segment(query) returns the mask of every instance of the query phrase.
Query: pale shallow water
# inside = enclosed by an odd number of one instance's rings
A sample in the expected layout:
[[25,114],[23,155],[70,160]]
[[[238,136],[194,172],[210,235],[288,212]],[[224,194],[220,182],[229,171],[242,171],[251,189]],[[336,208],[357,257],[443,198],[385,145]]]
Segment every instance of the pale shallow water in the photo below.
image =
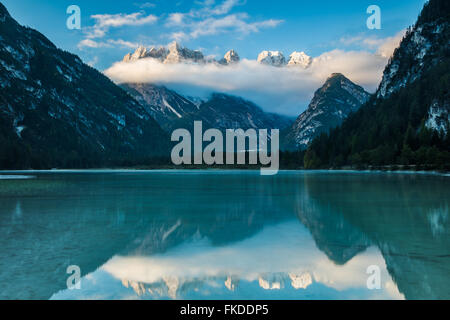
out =
[[0,180],[18,180],[27,179],[31,179],[35,178],[35,176],[19,175],[1,175],[0,173]]
[[[79,171],[7,172],[1,175],[33,176],[33,179],[0,179],[0,298],[5,299],[414,299],[450,299],[450,177],[441,175],[340,172],[281,172],[275,177],[261,177],[258,171],[157,171],[109,170]],[[66,268],[71,265],[78,265],[82,271],[81,290],[68,290]],[[379,266],[381,290],[368,290],[367,284],[369,266]]]

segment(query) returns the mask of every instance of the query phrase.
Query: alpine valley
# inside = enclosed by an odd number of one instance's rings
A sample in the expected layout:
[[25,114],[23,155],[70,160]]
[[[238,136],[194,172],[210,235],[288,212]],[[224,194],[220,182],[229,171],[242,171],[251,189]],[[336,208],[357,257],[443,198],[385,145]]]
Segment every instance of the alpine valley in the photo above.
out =
[[[382,1],[382,30],[366,30],[366,6],[357,0],[330,4],[326,1],[266,2],[233,0],[181,1],[80,1],[66,9],[64,1],[0,0],[0,300],[176,300],[178,305],[170,309],[157,302],[165,319],[193,319],[267,315],[269,319],[280,319],[270,300],[294,301],[292,313],[301,314],[295,300],[450,300],[450,0]],[[72,17],[70,8],[82,9],[81,30],[68,30]],[[79,50],[80,57],[60,49],[56,45]],[[49,30],[45,36],[25,24]],[[170,38],[184,41],[159,46]],[[82,59],[107,69],[96,70]],[[8,13],[23,19],[20,24]],[[272,112],[279,109],[291,116]]]
[[[19,25],[11,16],[0,2],[0,168],[15,169],[118,167],[169,163],[171,132],[178,128],[192,129],[194,121],[202,121],[204,128],[231,129],[278,129],[282,132],[280,144],[284,150],[295,152],[285,152],[281,161],[295,167],[320,168],[395,164],[412,165],[424,163],[434,168],[450,163],[449,128],[450,111],[449,92],[449,3],[443,0],[431,0],[425,6],[416,24],[409,30],[387,66],[377,92],[372,95],[340,73],[331,74],[322,87],[317,90],[307,109],[296,119],[264,111],[261,107],[243,97],[217,92],[203,98],[181,94],[159,83],[114,83],[101,73],[83,63],[79,57],[59,49],[38,31]],[[191,50],[174,41],[166,47],[139,48],[123,57],[122,63],[132,63],[141,59],[154,59],[163,64],[214,64],[225,69],[242,62],[237,51],[231,49],[219,60],[205,56],[200,50]],[[285,57],[282,52],[265,50],[257,56],[257,62],[275,68],[310,68],[314,60],[305,53],[296,51]]]

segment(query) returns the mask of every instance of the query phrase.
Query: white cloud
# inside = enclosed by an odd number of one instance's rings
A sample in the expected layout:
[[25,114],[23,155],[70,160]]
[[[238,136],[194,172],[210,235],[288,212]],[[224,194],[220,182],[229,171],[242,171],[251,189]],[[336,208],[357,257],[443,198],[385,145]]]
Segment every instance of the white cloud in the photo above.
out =
[[84,39],[78,44],[78,48],[81,50],[85,48],[111,48],[115,47],[128,48],[134,49],[138,47],[139,45],[140,44],[124,40],[122,39],[111,39],[104,41],[97,41],[90,39]]
[[184,21],[185,15],[184,13],[171,13],[167,19],[167,21],[166,26],[170,27],[171,26],[182,26]]
[[248,14],[244,12],[230,14],[230,11],[237,6],[245,3],[238,0],[226,0],[215,6],[215,1],[206,1],[200,4],[203,6],[199,9],[193,9],[186,13],[182,13],[178,12],[169,14],[165,26],[171,28],[181,28],[168,36],[174,40],[173,34],[179,35],[183,31],[183,39],[197,38],[201,36],[207,36],[219,34],[227,32],[235,32],[241,35],[245,35],[258,32],[264,28],[272,28],[277,26],[283,22],[283,20],[271,19],[253,22],[248,21],[250,18]]
[[85,39],[81,41],[80,41],[78,45],[78,48],[81,49],[86,47],[89,48],[99,48],[104,46],[104,43],[102,43],[89,39]]
[[346,45],[346,46],[355,45],[365,48],[372,49],[378,49],[377,53],[385,57],[389,58],[397,47],[405,34],[406,30],[402,30],[395,35],[391,37],[385,38],[380,38],[361,34],[357,36],[351,37],[344,37],[340,39],[340,43]]
[[158,19],[157,17],[153,15],[143,16],[143,12],[136,12],[138,13],[126,14],[101,14],[90,16],[96,20],[96,26],[100,28],[109,27],[134,26],[136,26],[155,23]]
[[403,30],[392,37],[386,38],[382,44],[378,47],[377,53],[383,56],[383,57],[390,58],[392,55],[395,49],[398,47],[406,32],[406,30]]
[[[250,21],[249,15],[244,12],[230,14],[231,10],[238,5],[242,5],[246,2],[242,0],[224,0],[218,4],[214,1],[209,1],[200,2],[200,8],[191,9],[189,12],[174,12],[169,14],[162,26],[166,28],[167,32],[163,31],[163,38],[168,38],[172,40],[185,41],[203,36],[209,36],[231,32],[235,32],[241,37],[249,34],[258,32],[266,28],[274,28],[283,22],[283,20],[271,19],[259,21]],[[80,42],[78,48],[95,48],[112,47],[115,42],[105,41],[97,41],[94,39],[106,38],[111,28],[118,28],[128,26],[139,26],[155,24],[159,18],[153,14],[147,15],[143,11],[129,14],[122,13],[116,14],[100,14],[92,15],[91,18],[95,20],[95,25],[84,28],[85,39]],[[133,43],[121,43],[121,47],[134,47]],[[153,7],[153,3],[149,2],[142,5],[147,8]]]
[[174,40],[180,42],[189,38],[189,35],[181,31],[179,32],[175,32],[171,34],[170,34],[169,38],[172,40]]
[[153,24],[157,22],[158,18],[154,14],[146,15],[142,12],[138,12],[130,14],[101,14],[93,15],[90,17],[96,21],[94,26],[85,28],[84,30],[86,34],[88,39],[101,38],[106,35],[110,28],[116,28],[124,26],[140,26],[144,25]]
[[88,60],[87,64],[92,67],[93,67],[97,64],[99,60],[98,56],[93,57],[89,62]]
[[121,39],[116,40],[112,39],[111,39],[107,41],[109,42],[107,43],[113,44],[111,45],[119,46],[123,48],[132,48],[130,49],[136,48],[140,45],[139,44],[135,42],[126,41]]
[[195,17],[205,17],[217,15],[223,15],[227,14],[235,7],[239,5],[243,5],[245,2],[237,0],[225,0],[218,5],[215,5],[215,1],[205,1],[201,3],[202,7],[199,9],[194,9],[189,12],[189,15]]
[[211,13],[217,15],[226,14],[234,7],[240,3],[240,0],[226,0],[211,10]]
[[225,16],[220,18],[210,18],[191,24],[191,29],[190,36],[193,38],[197,38],[200,36],[213,35],[225,32],[229,30],[235,31],[244,35],[251,33],[255,33],[259,31],[264,28],[269,28],[277,26],[284,21],[280,20],[274,20],[272,19],[253,23],[249,23],[245,21],[248,17],[248,15],[244,13],[239,13]]
[[152,8],[156,7],[156,4],[155,4],[151,2],[144,2],[146,3],[138,4],[139,7],[143,9],[146,8]]

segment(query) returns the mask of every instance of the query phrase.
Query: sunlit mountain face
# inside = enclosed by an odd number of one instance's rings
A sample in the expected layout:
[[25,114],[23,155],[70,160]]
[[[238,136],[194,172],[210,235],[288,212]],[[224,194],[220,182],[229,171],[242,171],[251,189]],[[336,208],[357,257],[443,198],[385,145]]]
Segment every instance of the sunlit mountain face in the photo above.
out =
[[[2,199],[0,232],[4,235],[0,240],[0,283],[8,283],[1,292],[1,298],[62,299],[415,299],[448,298],[449,249],[449,198],[448,177],[436,175],[314,172],[283,172],[267,179],[252,171],[162,171],[144,172],[122,171],[41,172],[15,178],[13,173],[0,181],[0,195]],[[78,265],[82,271],[81,290],[67,290],[68,265]],[[380,269],[381,290],[368,290],[368,266],[376,266]]]

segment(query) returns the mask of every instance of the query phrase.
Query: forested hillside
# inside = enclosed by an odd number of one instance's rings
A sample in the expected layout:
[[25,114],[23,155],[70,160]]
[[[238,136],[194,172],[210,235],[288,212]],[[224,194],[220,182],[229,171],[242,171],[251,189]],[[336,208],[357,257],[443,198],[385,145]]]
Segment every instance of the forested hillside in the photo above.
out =
[[312,142],[306,153],[304,160],[306,168],[324,168],[348,166],[358,167],[396,165],[414,165],[423,168],[449,168],[450,160],[450,93],[450,31],[449,24],[450,2],[445,0],[431,0],[424,8],[415,26],[409,29],[400,46],[395,52],[384,72],[383,79],[377,92],[370,101],[353,114],[339,127],[327,134],[323,134]]

